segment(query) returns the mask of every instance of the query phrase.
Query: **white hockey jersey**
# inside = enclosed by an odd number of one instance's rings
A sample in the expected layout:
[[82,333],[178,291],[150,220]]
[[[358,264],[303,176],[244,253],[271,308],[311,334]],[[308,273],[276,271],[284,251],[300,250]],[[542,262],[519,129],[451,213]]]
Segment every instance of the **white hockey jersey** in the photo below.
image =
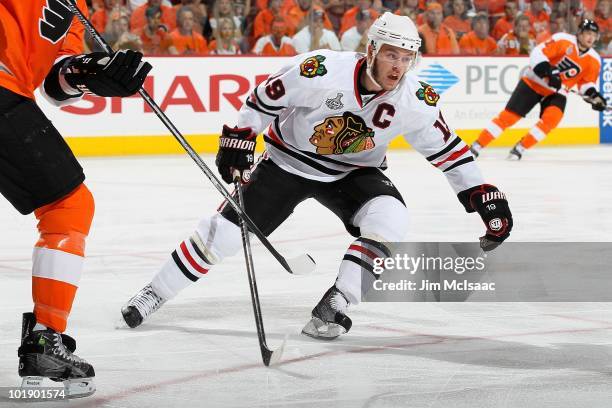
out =
[[359,71],[365,63],[365,57],[359,53],[318,50],[294,57],[289,64],[255,88],[240,111],[238,127],[252,127],[254,132],[263,133],[267,152],[272,161],[288,172],[310,179],[326,182],[338,180],[351,171],[363,167],[386,168],[386,155],[388,144],[400,134],[433,165],[444,172],[456,193],[483,183],[481,174],[468,147],[447,125],[437,105],[439,97],[431,86],[420,81],[409,71],[395,90],[388,92],[382,91],[366,98],[360,95],[357,84]]

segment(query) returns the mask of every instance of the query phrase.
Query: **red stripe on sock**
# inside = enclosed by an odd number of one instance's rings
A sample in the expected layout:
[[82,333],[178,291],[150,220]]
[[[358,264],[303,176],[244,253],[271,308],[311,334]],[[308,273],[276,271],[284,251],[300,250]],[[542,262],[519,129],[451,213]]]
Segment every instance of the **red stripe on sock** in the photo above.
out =
[[369,257],[373,260],[374,259],[379,258],[375,253],[365,248],[358,245],[352,244],[349,248],[349,250],[354,250],[360,252]]
[[459,151],[455,152],[450,155],[444,160],[433,165],[436,167],[438,167],[447,162],[455,160],[464,154],[469,150],[469,146],[466,146]]
[[180,245],[181,251],[182,249],[183,254],[193,268],[197,271],[203,274],[207,274],[208,270],[203,268],[198,264],[197,263],[189,253],[187,248],[185,242],[182,242]]

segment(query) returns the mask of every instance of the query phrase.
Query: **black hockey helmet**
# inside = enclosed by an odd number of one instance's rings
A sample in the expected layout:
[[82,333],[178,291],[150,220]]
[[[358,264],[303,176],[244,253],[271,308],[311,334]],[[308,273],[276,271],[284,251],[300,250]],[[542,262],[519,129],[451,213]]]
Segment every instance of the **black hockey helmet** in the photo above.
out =
[[588,19],[583,19],[579,25],[578,28],[578,33],[580,33],[584,31],[592,31],[598,34],[600,33],[600,30],[598,25],[594,20]]

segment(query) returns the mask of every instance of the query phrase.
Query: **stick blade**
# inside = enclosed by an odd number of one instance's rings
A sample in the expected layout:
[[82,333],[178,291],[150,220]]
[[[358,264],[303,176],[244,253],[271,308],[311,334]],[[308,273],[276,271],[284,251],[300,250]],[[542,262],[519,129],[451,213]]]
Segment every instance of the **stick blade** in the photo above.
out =
[[312,257],[308,254],[303,254],[293,258],[287,259],[287,262],[291,270],[294,275],[306,275],[312,273],[316,268],[316,263]]

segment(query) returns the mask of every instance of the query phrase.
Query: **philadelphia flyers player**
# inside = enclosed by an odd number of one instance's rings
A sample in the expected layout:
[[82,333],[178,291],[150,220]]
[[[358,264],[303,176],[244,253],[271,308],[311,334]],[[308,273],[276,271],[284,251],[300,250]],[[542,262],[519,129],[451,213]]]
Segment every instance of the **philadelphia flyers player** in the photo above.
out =
[[536,105],[540,103],[540,119],[520,141],[512,148],[508,157],[509,160],[520,160],[524,152],[545,138],[548,133],[558,126],[563,116],[566,104],[568,90],[575,86],[596,111],[603,111],[606,107],[606,102],[602,95],[597,91],[596,84],[600,72],[601,64],[600,56],[592,47],[599,37],[599,28],[596,22],[586,19],[580,23],[577,36],[564,33],[556,33],[547,41],[537,46],[530,54],[530,68],[519,82],[505,108],[481,133],[471,149],[474,156],[478,156],[481,150],[498,137],[506,129],[528,114]]
[[[1,0],[0,8],[0,192],[23,215],[34,213],[40,235],[33,252],[32,282],[33,312],[23,313],[21,345],[18,350],[20,375],[24,386],[41,385],[44,377],[64,382],[68,397],[86,396],[96,391],[92,379],[94,372],[93,366],[74,354],[76,341],[64,333],[81,275],[86,241],[94,212],[94,199],[85,185],[83,171],[67,144],[36,104],[33,91],[39,87],[45,98],[57,106],[77,101],[85,92],[105,96],[129,96],[140,88],[152,66],[141,61],[142,54],[129,51],[117,53],[110,57],[102,53],[83,54],[83,28],[60,0]],[[86,13],[86,0],[78,0],[78,7]]]
[[[429,163],[443,172],[467,212],[478,212],[486,225],[487,250],[494,248],[509,236],[512,225],[512,216],[505,196],[495,187],[485,182],[467,146],[447,125],[437,104],[439,97],[431,86],[418,80],[410,71],[415,65],[421,41],[416,26],[408,17],[385,13],[370,27],[367,54],[319,50],[297,56],[287,66],[255,88],[240,111],[237,127],[223,127],[216,163],[223,179],[230,184],[234,170],[241,171],[244,183],[244,200],[246,211],[265,234],[270,234],[286,220],[301,201],[313,198],[332,211],[342,220],[348,232],[356,238],[344,254],[337,279],[313,310],[311,320],[303,329],[304,334],[317,338],[332,339],[348,331],[352,323],[346,312],[348,306],[358,304],[362,296],[361,275],[374,279],[373,259],[390,255],[387,243],[402,240],[408,230],[408,212],[401,194],[385,175],[387,146],[396,135],[403,134],[408,141]],[[123,317],[130,327],[136,327],[148,316],[186,287],[201,278],[217,263],[241,250],[241,238],[237,215],[228,205],[217,213],[201,220],[194,233],[180,244],[154,278],[122,308]],[[267,152],[251,174],[256,135],[263,132]]]

